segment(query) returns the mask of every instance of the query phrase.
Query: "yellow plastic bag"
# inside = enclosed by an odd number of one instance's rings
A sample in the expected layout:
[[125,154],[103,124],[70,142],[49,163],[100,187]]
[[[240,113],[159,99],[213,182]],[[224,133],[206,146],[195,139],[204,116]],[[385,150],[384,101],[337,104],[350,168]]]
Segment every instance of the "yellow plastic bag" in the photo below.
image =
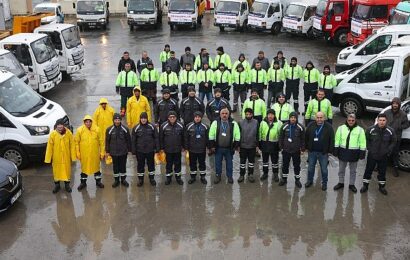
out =
[[185,154],[185,161],[187,166],[189,166],[190,162],[189,155],[189,151],[186,151]]
[[155,163],[158,165],[167,163],[166,162],[166,156],[165,152],[161,151],[158,153],[156,153],[154,159],[155,159]]
[[112,163],[112,157],[111,156],[107,156],[105,159],[106,166],[107,165],[111,165]]

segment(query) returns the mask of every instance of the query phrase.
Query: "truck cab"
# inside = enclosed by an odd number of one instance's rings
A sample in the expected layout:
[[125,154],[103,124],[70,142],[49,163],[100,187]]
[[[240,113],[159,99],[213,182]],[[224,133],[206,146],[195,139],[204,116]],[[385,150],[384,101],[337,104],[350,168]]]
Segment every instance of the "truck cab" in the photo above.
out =
[[56,103],[46,99],[34,91],[22,81],[9,71],[0,70],[0,156],[15,163],[18,168],[22,169],[31,161],[43,161],[46,147],[50,132],[54,129],[54,125],[57,119],[63,119],[67,127],[71,128],[69,118],[61,106]]
[[337,74],[338,85],[334,89],[334,93],[332,101],[334,106],[340,106],[341,111],[344,116],[353,113],[359,116],[366,110],[374,110],[378,111],[390,104],[392,99],[396,97],[406,98],[409,94],[409,81],[410,59],[410,46],[399,46],[390,48],[376,56],[361,67]]
[[233,28],[241,30],[245,30],[248,21],[249,9],[249,3],[245,0],[221,0],[217,2],[214,12],[214,25],[220,28],[220,31],[224,31],[225,28]]
[[82,31],[85,28],[101,28],[105,30],[109,21],[109,14],[110,16],[109,7],[109,2],[104,0],[77,0],[77,3],[73,3],[73,7],[76,11],[77,24]]
[[61,4],[57,3],[42,3],[37,5],[36,5],[33,10],[34,14],[43,13],[49,13],[53,14],[52,16],[48,16],[41,18],[41,24],[63,23],[64,23],[64,14],[62,10]]
[[390,24],[410,24],[410,2],[408,1],[404,1],[402,2],[401,2],[393,9],[392,14],[390,17]]
[[26,72],[29,80],[29,84],[32,88],[40,93],[47,92],[59,84],[62,80],[62,76],[59,65],[58,55],[49,37],[43,34],[29,33],[20,33],[8,37],[0,41],[0,48],[10,51],[22,65]]
[[309,38],[313,38],[313,19],[316,12],[317,5],[318,1],[314,0],[310,0],[302,2],[291,2],[286,10],[285,15],[282,21],[284,31],[291,34],[295,34],[308,36]]
[[348,44],[347,37],[350,27],[350,17],[353,9],[352,6],[352,0],[320,0],[317,7],[316,12],[314,19],[313,24],[314,33],[316,37],[324,37],[328,42],[332,42],[336,45],[341,46],[345,46]]
[[353,14],[352,12],[351,27],[350,32],[348,36],[348,41],[352,46],[364,41],[368,37],[374,33],[374,31],[388,25],[389,14],[391,13],[391,9],[395,7],[401,0],[355,0]]
[[20,63],[12,53],[6,50],[2,49],[0,49],[0,70],[4,71],[5,70],[10,72],[22,80],[27,84],[29,83],[28,78],[26,73],[24,69]]
[[34,33],[40,33],[45,34],[49,36],[58,54],[59,65],[61,71],[70,74],[77,72],[84,66],[84,48],[81,42],[79,34],[78,27],[74,25],[70,24],[50,24],[48,25],[40,26],[34,30]]
[[283,10],[284,10],[283,5],[279,0],[256,0],[251,7],[250,12],[248,18],[248,29],[259,31],[269,31],[274,34],[278,34],[281,30],[282,26]]
[[129,1],[124,1],[124,5],[127,9],[127,22],[131,31],[132,31],[134,27],[139,26],[154,26],[157,28],[162,22],[162,4],[160,0],[127,0]]
[[168,4],[168,0],[164,4],[168,6],[168,22],[171,30],[175,30],[179,26],[187,26],[196,29],[198,25],[202,23],[202,21],[206,6],[206,0],[170,0]]

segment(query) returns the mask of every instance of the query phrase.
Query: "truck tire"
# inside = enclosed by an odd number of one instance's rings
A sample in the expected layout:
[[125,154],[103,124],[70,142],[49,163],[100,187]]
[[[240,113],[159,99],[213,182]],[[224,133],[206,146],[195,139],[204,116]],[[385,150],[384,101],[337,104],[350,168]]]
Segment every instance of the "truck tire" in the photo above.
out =
[[130,32],[131,30],[132,32],[134,28],[133,25],[129,25]]
[[359,118],[362,114],[364,109],[363,108],[360,101],[356,98],[352,97],[347,97],[343,99],[340,105],[340,110],[343,116],[346,117],[350,114],[354,114]]
[[410,144],[402,144],[399,151],[399,167],[400,169],[405,171],[410,172]]
[[347,38],[348,32],[348,31],[344,29],[340,29],[335,33],[333,41],[335,45],[342,47],[346,47],[348,44]]
[[173,31],[177,30],[176,29],[176,26],[171,24],[170,26],[170,30]]
[[226,29],[222,26],[219,26],[220,32],[224,32],[225,30]]
[[83,26],[77,26],[79,27],[79,31],[81,32],[85,31],[84,30]]
[[280,33],[281,31],[281,23],[277,22],[273,24],[271,30],[272,34],[276,35]]
[[0,156],[15,163],[18,168],[18,169],[22,169],[26,167],[28,164],[28,157],[26,153],[20,146],[11,144],[7,145],[0,150]]
[[314,39],[314,37],[313,28],[311,27],[307,32],[306,34],[309,39]]

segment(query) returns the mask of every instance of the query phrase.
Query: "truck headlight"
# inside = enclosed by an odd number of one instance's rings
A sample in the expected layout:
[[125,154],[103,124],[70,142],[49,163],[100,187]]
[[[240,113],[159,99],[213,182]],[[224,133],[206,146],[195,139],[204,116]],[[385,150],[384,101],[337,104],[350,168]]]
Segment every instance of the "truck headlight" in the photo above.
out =
[[352,53],[343,53],[339,55],[339,59],[344,60],[348,59],[346,58]]
[[104,23],[105,23],[106,19],[104,18],[102,18],[98,20],[99,22]]
[[85,20],[81,18],[78,18],[77,21],[79,23],[83,22]]
[[39,76],[40,80],[40,83],[44,83],[48,82],[48,80],[46,76],[39,75],[41,76]]
[[49,134],[50,130],[48,126],[36,126],[24,125],[29,132],[32,136],[38,136],[45,135]]
[[75,64],[73,59],[68,59],[68,65],[70,66],[74,66]]

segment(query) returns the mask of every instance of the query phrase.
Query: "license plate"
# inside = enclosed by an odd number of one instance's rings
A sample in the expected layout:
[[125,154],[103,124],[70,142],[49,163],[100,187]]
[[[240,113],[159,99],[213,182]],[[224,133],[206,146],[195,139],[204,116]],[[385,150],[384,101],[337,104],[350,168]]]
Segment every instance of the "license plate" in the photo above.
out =
[[146,23],[144,22],[137,22],[138,25],[142,25]]
[[96,26],[96,23],[88,23],[89,26]]
[[11,198],[10,203],[10,204],[14,204],[21,195],[22,194],[22,190],[21,189]]

